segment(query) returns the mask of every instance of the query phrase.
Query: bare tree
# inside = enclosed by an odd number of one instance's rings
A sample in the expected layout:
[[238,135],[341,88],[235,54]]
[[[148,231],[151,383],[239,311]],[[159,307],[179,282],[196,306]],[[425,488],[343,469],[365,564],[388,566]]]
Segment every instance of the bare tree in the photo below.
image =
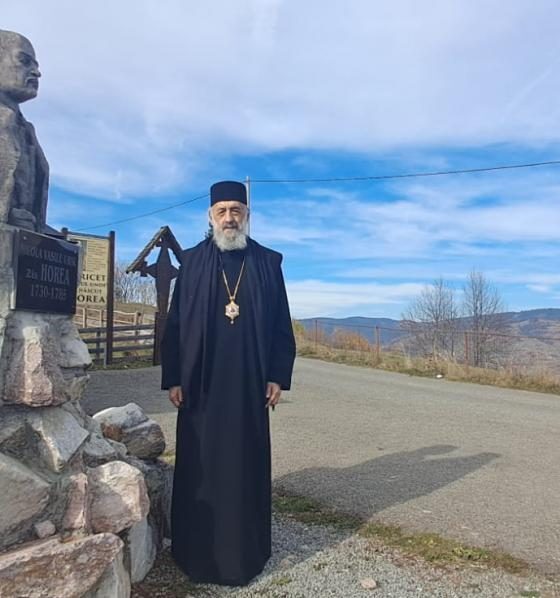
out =
[[484,274],[473,269],[470,273],[464,286],[463,307],[463,314],[466,319],[465,326],[468,330],[469,346],[469,362],[476,366],[483,367],[496,366],[505,349],[504,338],[496,335],[505,332],[506,324],[504,313],[505,309],[503,301],[498,290],[485,278]]
[[117,262],[115,265],[114,278],[115,300],[118,302],[127,303],[131,301],[130,297],[132,294],[133,280],[131,276],[126,273],[126,266],[124,262]]
[[455,345],[457,329],[458,311],[456,303],[454,289],[440,277],[430,285],[425,286],[418,297],[412,302],[408,309],[403,315],[402,327],[409,332],[413,339],[414,351],[437,358],[453,358],[455,353]]
[[126,273],[126,262],[117,262],[115,269],[115,301],[125,303],[140,303],[146,305],[156,305],[156,292],[153,278],[149,277],[141,277],[138,273],[130,274]]

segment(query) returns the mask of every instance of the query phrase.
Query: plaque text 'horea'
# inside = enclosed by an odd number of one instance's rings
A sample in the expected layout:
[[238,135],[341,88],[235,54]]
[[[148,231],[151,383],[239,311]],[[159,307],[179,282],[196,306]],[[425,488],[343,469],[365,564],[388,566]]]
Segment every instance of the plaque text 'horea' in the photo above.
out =
[[18,238],[16,255],[17,263],[17,284],[15,302],[15,309],[33,310],[58,313],[74,313],[76,305],[76,292],[78,276],[78,258],[79,250],[77,246],[69,242],[26,231],[20,230]]

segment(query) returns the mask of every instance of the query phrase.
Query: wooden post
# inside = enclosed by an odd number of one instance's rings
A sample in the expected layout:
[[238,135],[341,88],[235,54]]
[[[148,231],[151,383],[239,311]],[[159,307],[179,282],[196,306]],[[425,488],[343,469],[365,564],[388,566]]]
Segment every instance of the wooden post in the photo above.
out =
[[469,340],[468,333],[466,330],[464,333],[464,343],[465,363],[467,368],[469,367],[470,357],[469,344]]
[[380,331],[379,326],[375,326],[376,334],[376,359],[378,363],[380,360],[381,345],[380,340]]
[[155,366],[161,364],[161,342],[165,329],[167,318],[167,314],[163,314],[158,311],[155,313],[154,330],[154,345],[152,363]]
[[113,356],[113,344],[114,310],[114,273],[115,251],[115,231],[109,231],[109,247],[108,280],[107,310],[106,325],[106,347],[104,363],[108,365],[112,364]]
[[101,345],[100,340],[101,334],[99,330],[97,330],[96,333],[96,341],[95,345],[96,349],[95,358],[96,360],[100,360],[101,356],[100,353]]
[[316,318],[314,321],[314,336],[315,352],[317,352],[318,338],[318,322]]

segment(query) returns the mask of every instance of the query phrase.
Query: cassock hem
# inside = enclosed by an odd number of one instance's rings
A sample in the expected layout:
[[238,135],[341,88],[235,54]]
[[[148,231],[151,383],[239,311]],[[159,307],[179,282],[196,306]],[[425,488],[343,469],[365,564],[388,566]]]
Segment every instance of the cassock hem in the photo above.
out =
[[270,557],[267,557],[260,568],[250,575],[235,579],[225,579],[210,575],[196,575],[189,572],[189,568],[182,564],[178,558],[172,553],[173,559],[178,567],[188,578],[192,583],[217,585],[235,587],[248,585],[252,580],[262,573]]

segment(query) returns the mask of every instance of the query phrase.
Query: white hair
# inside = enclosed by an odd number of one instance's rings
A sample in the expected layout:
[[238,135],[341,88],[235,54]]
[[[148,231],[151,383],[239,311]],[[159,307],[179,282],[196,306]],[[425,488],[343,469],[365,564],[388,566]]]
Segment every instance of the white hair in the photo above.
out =
[[209,211],[210,223],[212,227],[212,238],[217,247],[222,251],[242,250],[246,248],[247,244],[248,228],[248,219],[246,216],[243,223],[242,221],[239,229],[230,229],[222,230],[215,222],[211,210]]

